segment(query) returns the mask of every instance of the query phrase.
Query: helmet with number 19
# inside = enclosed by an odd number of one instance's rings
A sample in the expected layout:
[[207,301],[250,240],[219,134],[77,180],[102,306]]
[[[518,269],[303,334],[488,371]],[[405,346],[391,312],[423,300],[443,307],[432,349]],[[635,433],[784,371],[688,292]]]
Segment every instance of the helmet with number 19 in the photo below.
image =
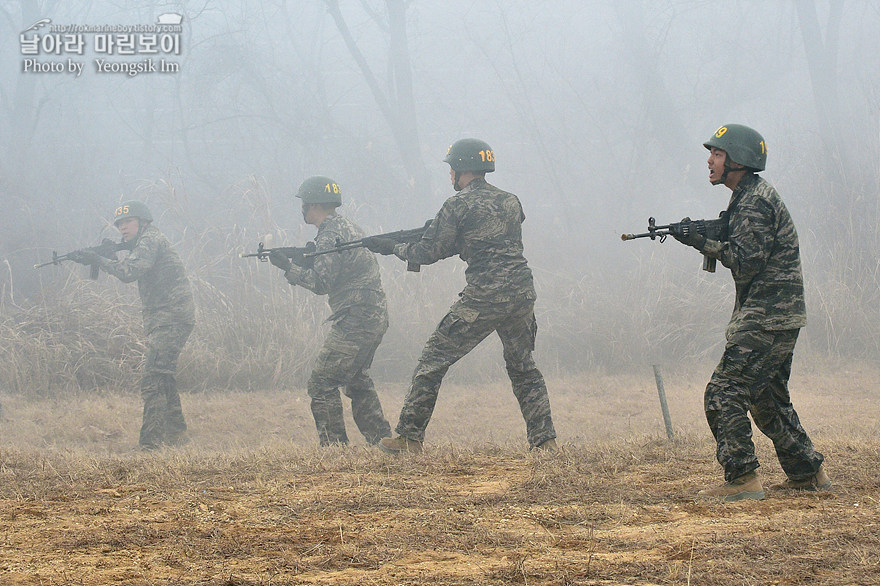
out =
[[728,173],[732,170],[729,163],[736,163],[756,172],[762,171],[766,168],[767,154],[766,142],[758,132],[747,126],[736,124],[727,124],[718,128],[710,139],[703,143],[704,147],[710,151],[714,148],[724,151],[727,155],[725,162],[725,171],[722,177],[713,183],[723,183]]

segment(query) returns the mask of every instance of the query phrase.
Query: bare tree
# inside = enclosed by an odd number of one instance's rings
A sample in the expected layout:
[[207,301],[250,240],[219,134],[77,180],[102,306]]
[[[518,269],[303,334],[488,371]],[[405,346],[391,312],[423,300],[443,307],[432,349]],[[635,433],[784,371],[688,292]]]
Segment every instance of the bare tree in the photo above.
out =
[[[648,22],[645,17],[649,3],[640,0],[636,2],[620,2],[614,4],[627,56],[633,77],[638,82],[640,89],[639,95],[643,105],[643,118],[638,121],[636,128],[647,128],[652,131],[646,134],[656,143],[658,153],[677,153],[683,145],[691,144],[679,106],[670,92],[660,65],[660,54],[663,50],[666,39],[665,28],[660,31],[659,38],[653,42],[646,33],[655,23]],[[702,184],[694,173],[688,177],[694,187]],[[639,153],[643,150],[645,145],[638,145]]]
[[[14,78],[14,87],[8,90],[1,88],[0,100],[4,105],[8,129],[5,160],[9,162],[11,169],[17,168],[19,163],[26,159],[39,117],[42,108],[48,98],[45,94],[37,100],[36,75],[19,75]],[[44,7],[36,0],[19,0],[19,17],[16,22],[14,15],[2,7],[4,15],[9,24],[10,32],[17,37],[17,34],[35,23],[41,16],[43,9],[51,9],[55,2],[47,2],[48,7]]]
[[839,35],[844,6],[844,2],[830,2],[824,40],[822,34],[815,1],[797,0],[795,4],[797,11],[809,68],[820,134],[828,156],[825,160],[829,177],[833,183],[840,185],[846,176],[846,145],[841,136],[841,110],[837,91],[838,81],[837,60],[839,45]]
[[430,186],[427,170],[422,159],[415,105],[410,54],[406,30],[406,10],[411,2],[404,0],[385,0],[386,15],[380,15],[363,2],[364,9],[389,36],[389,67],[388,92],[383,91],[373,71],[352,35],[341,11],[338,0],[324,0],[331,15],[351,55],[361,71],[382,114],[389,126],[409,177],[408,182],[414,194],[429,194]]

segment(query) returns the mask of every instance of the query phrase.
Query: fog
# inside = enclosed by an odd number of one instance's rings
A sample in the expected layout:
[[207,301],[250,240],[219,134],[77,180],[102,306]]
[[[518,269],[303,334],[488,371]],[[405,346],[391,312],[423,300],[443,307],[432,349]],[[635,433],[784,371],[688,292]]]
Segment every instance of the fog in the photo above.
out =
[[[293,194],[304,177],[329,175],[343,187],[343,212],[370,233],[420,226],[453,193],[443,159],[449,144],[462,137],[479,137],[494,147],[498,166],[489,183],[517,194],[524,205],[526,255],[537,277],[538,365],[559,377],[599,369],[643,369],[652,361],[680,364],[718,358],[734,297],[729,270],[703,273],[699,254],[674,242],[620,241],[621,232],[644,232],[648,215],[665,224],[683,217],[714,218],[728,204],[729,190],[708,185],[704,142],[723,123],[743,123],[760,131],[768,143],[767,177],[783,197],[798,227],[807,289],[809,325],[797,350],[805,356],[874,360],[880,355],[878,233],[880,212],[880,7],[876,2],[805,0],[754,1],[668,0],[427,2],[366,0],[70,2],[0,1],[0,257],[0,309],[7,316],[47,302],[80,275],[77,267],[31,268],[51,255],[115,237],[109,218],[118,201],[146,200],[160,228],[174,240],[193,274],[202,324],[245,309],[226,289],[242,286],[241,266],[250,261],[248,279],[260,292],[288,287],[272,267],[234,256],[271,233],[290,245],[303,245],[315,232],[303,223]],[[396,259],[380,260],[390,299],[392,327],[376,357],[380,377],[406,380],[423,342],[463,284],[463,263],[454,257],[410,275]],[[95,54],[95,33],[84,33],[85,51],[24,55],[22,39],[50,33],[50,25],[151,25],[167,13],[182,14],[178,51]],[[463,382],[479,376],[504,377],[497,342],[490,341],[454,375]],[[314,309],[313,333],[328,314],[323,300],[299,289],[274,300]],[[94,291],[127,291],[104,279],[88,286]],[[115,68],[156,67],[136,74],[107,71]],[[491,355],[490,375],[474,365]],[[33,71],[55,65],[61,72]],[[52,22],[29,31],[42,18]],[[84,66],[71,73],[71,60]]]

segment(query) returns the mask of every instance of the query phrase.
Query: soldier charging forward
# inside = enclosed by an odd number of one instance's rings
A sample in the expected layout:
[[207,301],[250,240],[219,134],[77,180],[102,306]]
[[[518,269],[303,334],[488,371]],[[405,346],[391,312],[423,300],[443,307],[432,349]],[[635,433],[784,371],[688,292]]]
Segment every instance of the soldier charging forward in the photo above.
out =
[[[708,239],[690,226],[672,233],[676,239],[719,261],[732,272],[736,293],[734,310],[727,327],[724,353],[707,386],[704,397],[705,414],[717,446],[716,456],[724,471],[725,482],[719,486],[701,491],[699,495],[729,501],[764,498],[763,486],[756,471],[759,466],[753,442],[749,413],[759,429],[772,440],[780,463],[788,479],[770,489],[821,491],[831,489],[831,482],[823,467],[824,456],[815,450],[791,402],[788,386],[794,350],[800,328],[807,324],[798,237],[792,218],[775,188],[757,174],[766,168],[767,147],[763,137],[752,128],[730,123],[720,127],[704,145],[708,152],[709,181],[714,185],[724,185],[732,191],[726,214],[728,224],[725,241]],[[689,218],[683,218],[681,225],[690,224]]]
[[494,331],[501,339],[507,371],[524,419],[530,448],[556,449],[556,436],[545,382],[532,357],[537,329],[534,308],[536,296],[531,271],[523,254],[521,225],[525,218],[520,201],[514,194],[503,191],[486,182],[485,174],[495,170],[495,153],[487,143],[474,139],[462,139],[450,146],[444,161],[450,165],[450,179],[456,194],[448,198],[420,240],[413,243],[400,243],[381,237],[368,238],[365,244],[371,251],[385,255],[393,254],[410,264],[427,265],[457,254],[467,263],[465,288],[427,341],[417,365],[396,428],[398,437],[381,440],[379,447],[389,453],[421,451],[426,428],[432,415],[443,377],[452,365],[467,354]]
[[[333,324],[319,352],[316,364],[307,383],[307,391],[321,446],[348,443],[339,388],[350,399],[353,419],[369,445],[391,435],[389,423],[385,417],[373,382],[368,373],[376,351],[388,327],[387,305],[376,260],[365,248],[353,248],[348,250],[306,258],[300,253],[292,259],[281,249],[275,249],[269,255],[270,262],[283,271],[286,280],[292,285],[298,285],[320,295],[327,295],[332,313],[328,320]],[[342,205],[341,191],[337,183],[328,177],[314,176],[300,184],[296,197],[302,200],[302,215],[306,223],[317,227],[315,250],[319,252],[334,248],[338,242],[348,242],[365,237],[360,227],[335,211]]]
[[175,445],[187,442],[185,421],[175,378],[178,358],[195,324],[195,309],[190,284],[182,262],[168,240],[153,223],[153,217],[146,205],[138,201],[129,201],[116,208],[113,220],[124,241],[131,244],[131,252],[122,260],[109,259],[90,249],[75,251],[67,255],[68,260],[96,267],[126,283],[137,282],[141,303],[147,350],[141,389],[144,405],[139,444],[144,450],[152,450],[164,444]]

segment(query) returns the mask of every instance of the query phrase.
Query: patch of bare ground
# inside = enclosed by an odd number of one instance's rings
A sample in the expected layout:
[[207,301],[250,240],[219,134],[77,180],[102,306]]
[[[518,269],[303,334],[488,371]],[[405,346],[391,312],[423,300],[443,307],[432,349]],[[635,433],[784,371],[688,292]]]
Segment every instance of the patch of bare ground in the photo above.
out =
[[[106,584],[239,586],[298,584],[398,585],[403,584],[651,584],[875,584],[880,573],[880,500],[877,379],[872,372],[836,378],[805,374],[795,403],[818,448],[825,454],[836,489],[828,494],[768,494],[766,500],[724,504],[695,500],[697,490],[720,481],[710,434],[685,413],[699,410],[699,386],[666,380],[671,406],[681,432],[673,442],[661,438],[662,422],[650,392],[653,380],[597,378],[555,384],[554,405],[571,406],[556,411],[564,449],[556,454],[528,453],[518,435],[522,426],[515,409],[484,405],[489,395],[507,407],[505,387],[443,389],[450,407],[480,397],[480,407],[456,415],[439,410],[423,455],[392,458],[362,444],[322,450],[313,447],[307,405],[286,392],[185,396],[194,441],[188,446],[143,454],[129,448],[136,431],[137,400],[127,396],[74,397],[70,403],[34,403],[5,396],[0,448],[0,585],[102,585]],[[768,441],[755,437],[766,485],[783,477]],[[477,433],[488,421],[497,437],[481,442]],[[386,409],[395,414],[398,396],[387,396]],[[630,412],[613,414],[614,403]]]

